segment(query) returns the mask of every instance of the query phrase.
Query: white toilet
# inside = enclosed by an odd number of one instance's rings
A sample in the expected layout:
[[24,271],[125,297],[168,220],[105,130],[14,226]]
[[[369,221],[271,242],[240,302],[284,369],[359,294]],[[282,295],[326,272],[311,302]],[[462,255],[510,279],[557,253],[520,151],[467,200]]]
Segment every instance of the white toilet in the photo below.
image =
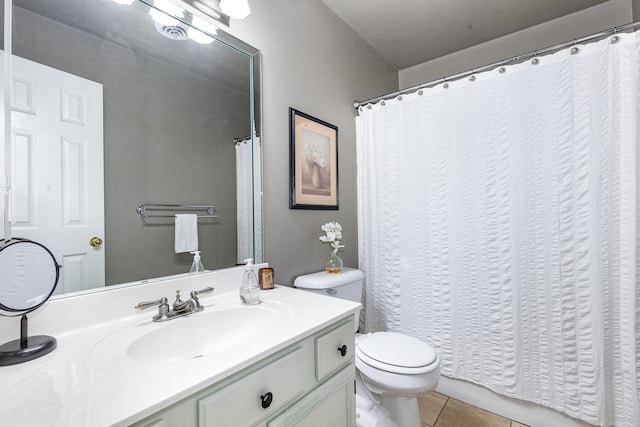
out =
[[[356,349],[355,354],[356,376],[356,422],[358,427],[421,427],[418,408],[417,395],[434,389],[440,377],[440,359],[436,352],[427,344],[412,337],[397,333],[387,332],[379,332],[363,335],[357,333],[360,313],[356,313]],[[342,274],[332,274],[321,272],[300,276],[294,282],[294,287],[321,294],[361,302],[364,275],[362,271],[356,269],[344,268]]]

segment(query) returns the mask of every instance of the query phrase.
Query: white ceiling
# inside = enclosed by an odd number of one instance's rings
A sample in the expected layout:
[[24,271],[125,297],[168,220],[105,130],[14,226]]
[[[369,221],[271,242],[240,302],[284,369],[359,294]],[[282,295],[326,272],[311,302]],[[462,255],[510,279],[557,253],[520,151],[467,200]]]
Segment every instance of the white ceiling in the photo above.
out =
[[399,70],[418,64],[572,13],[602,3],[608,0],[323,0],[339,17],[375,49],[382,57]]

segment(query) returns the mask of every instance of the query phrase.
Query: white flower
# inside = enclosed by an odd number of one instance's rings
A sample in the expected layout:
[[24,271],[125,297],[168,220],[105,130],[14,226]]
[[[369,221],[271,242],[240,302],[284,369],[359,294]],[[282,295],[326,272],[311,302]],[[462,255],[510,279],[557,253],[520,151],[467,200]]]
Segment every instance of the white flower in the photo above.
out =
[[342,236],[342,228],[340,224],[334,221],[332,221],[321,226],[322,231],[324,231],[325,235],[319,237],[319,240],[324,243],[329,243],[332,248],[333,253],[335,253],[340,249],[346,246],[341,244]]
[[322,147],[315,143],[308,146],[307,151],[306,160],[309,166],[312,167],[316,166],[322,169],[327,168],[326,154]]

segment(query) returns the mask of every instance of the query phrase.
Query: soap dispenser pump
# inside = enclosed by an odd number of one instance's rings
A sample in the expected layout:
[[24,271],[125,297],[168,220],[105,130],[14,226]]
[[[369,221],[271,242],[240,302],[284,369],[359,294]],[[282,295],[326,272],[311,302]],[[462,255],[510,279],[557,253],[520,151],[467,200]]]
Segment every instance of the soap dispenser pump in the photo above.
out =
[[239,293],[242,303],[246,305],[254,305],[260,303],[260,291],[257,279],[253,269],[252,259],[250,258],[244,260],[246,265],[241,287]]
[[195,251],[189,253],[194,254],[194,257],[192,265],[190,270],[190,274],[202,272],[206,271],[205,270],[202,263],[200,253],[202,251]]

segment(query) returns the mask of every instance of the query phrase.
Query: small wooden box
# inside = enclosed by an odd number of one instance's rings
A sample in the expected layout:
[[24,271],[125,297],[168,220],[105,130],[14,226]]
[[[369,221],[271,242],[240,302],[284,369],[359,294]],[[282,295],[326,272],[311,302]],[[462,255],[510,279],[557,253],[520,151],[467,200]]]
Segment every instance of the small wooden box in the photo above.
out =
[[274,272],[273,268],[266,267],[268,268],[263,268],[259,269],[259,285],[260,289],[265,290],[274,289]]

